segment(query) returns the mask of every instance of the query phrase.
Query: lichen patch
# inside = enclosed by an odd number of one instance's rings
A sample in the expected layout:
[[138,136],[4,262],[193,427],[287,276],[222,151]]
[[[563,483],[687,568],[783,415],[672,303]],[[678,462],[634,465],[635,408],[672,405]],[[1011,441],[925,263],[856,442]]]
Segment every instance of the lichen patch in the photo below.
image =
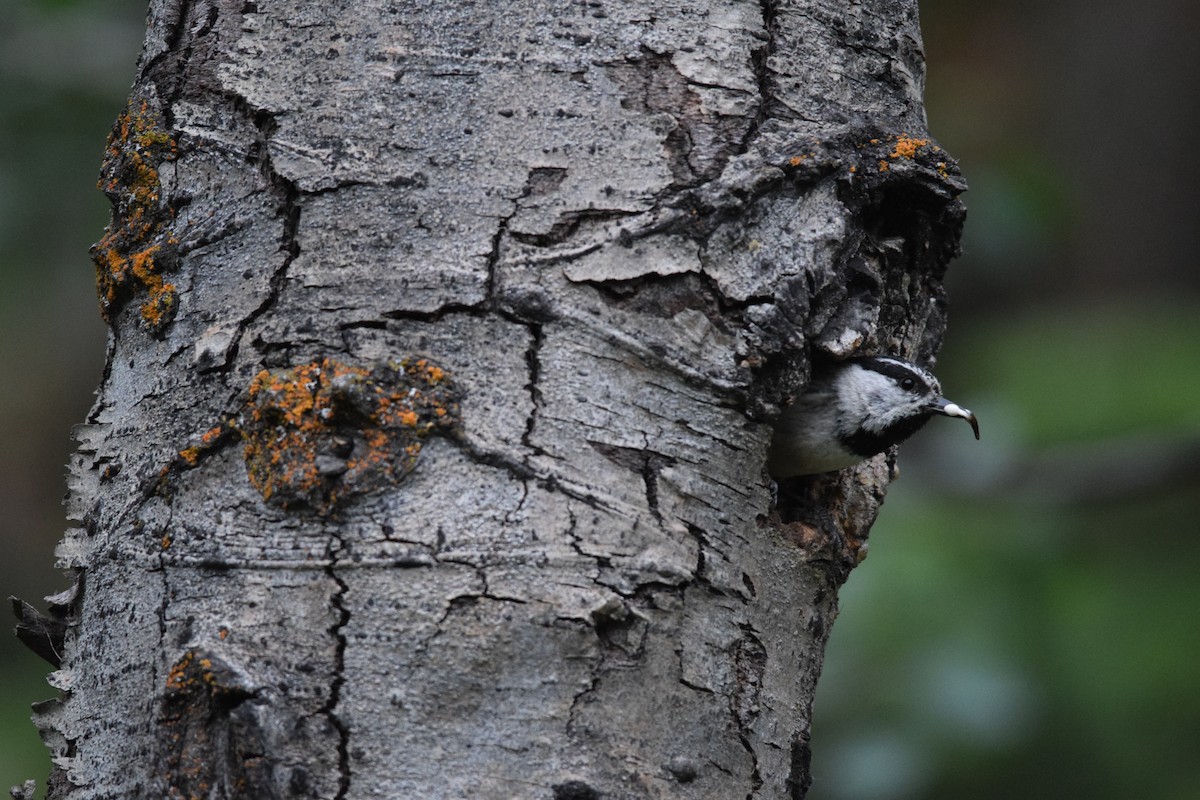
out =
[[414,469],[425,440],[432,434],[451,435],[459,424],[459,395],[446,371],[424,357],[367,366],[353,366],[328,357],[290,368],[260,371],[251,382],[246,403],[236,423],[244,442],[243,455],[250,481],[266,501],[286,508],[307,507],[326,514],[347,497],[399,482]]
[[110,322],[123,301],[140,289],[148,294],[140,309],[143,322],[152,333],[161,333],[174,317],[178,303],[178,289],[163,276],[178,265],[177,243],[168,228],[172,212],[163,200],[159,168],[165,162],[175,159],[178,151],[175,137],[163,128],[161,119],[147,100],[131,99],[125,110],[120,114],[109,137],[98,186],[112,201],[112,219],[101,240],[92,247],[91,254],[97,270],[97,286],[102,317]]

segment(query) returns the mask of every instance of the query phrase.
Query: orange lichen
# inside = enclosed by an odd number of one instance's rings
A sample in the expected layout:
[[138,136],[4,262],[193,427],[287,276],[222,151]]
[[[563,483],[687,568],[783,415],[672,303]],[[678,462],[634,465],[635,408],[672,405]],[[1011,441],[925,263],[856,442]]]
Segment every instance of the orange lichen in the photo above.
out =
[[190,650],[171,666],[166,681],[166,688],[170,691],[183,691],[189,688],[196,677],[192,668],[195,657],[194,651]]
[[[231,710],[252,692],[239,678],[235,670],[215,656],[204,656],[189,648],[169,669],[159,708],[160,739],[166,744],[165,763],[161,764],[167,786],[162,795],[173,800],[199,800],[213,796],[212,789],[219,781],[223,784],[245,782],[241,759],[213,759],[213,753],[238,753],[244,745],[238,726],[229,722]],[[253,792],[236,796],[260,796]]]
[[416,362],[416,369],[423,373],[426,381],[431,385],[436,385],[442,381],[445,377],[445,372],[441,368],[431,364],[425,359],[421,359]]
[[915,156],[918,149],[928,145],[930,140],[927,138],[917,138],[911,137],[906,134],[902,134],[897,137],[895,147],[889,155],[891,159],[906,158],[912,159]]
[[286,369],[262,370],[251,380],[242,408],[179,449],[159,474],[158,489],[164,492],[171,476],[194,468],[232,439],[241,439],[248,478],[266,501],[286,508],[307,507],[326,514],[347,497],[400,481],[414,468],[425,439],[432,434],[454,437],[459,423],[459,394],[448,372],[425,357],[356,367],[328,357]]
[[102,316],[109,322],[123,298],[137,286],[147,290],[149,297],[140,308],[143,321],[152,332],[161,332],[175,315],[178,297],[177,288],[162,277],[164,271],[172,267],[176,258],[175,241],[166,228],[172,214],[160,201],[162,189],[158,168],[164,162],[177,158],[177,147],[174,137],[162,128],[159,117],[145,100],[131,101],[119,116],[108,141],[99,186],[113,203],[112,220],[101,240],[91,250],[97,270],[97,284]]
[[889,171],[890,167],[887,161],[882,159],[878,161],[878,171],[883,172]]
[[250,383],[247,402],[236,425],[245,443],[243,453],[249,479],[265,500],[285,507],[306,506],[325,514],[347,496],[399,481],[413,469],[425,438],[434,433],[450,433],[458,423],[458,397],[445,370],[426,359],[386,363],[371,367],[351,366],[329,357],[284,370],[262,370]]
[[161,482],[169,477],[172,469],[190,469],[196,467],[204,457],[214,450],[227,439],[238,434],[236,420],[229,418],[221,424],[212,427],[202,434],[189,445],[177,451],[176,460],[164,468],[159,477]]
[[214,426],[200,436],[200,443],[205,446],[211,446],[223,435],[228,431],[232,423],[228,423],[220,425]]
[[230,687],[224,686],[218,673],[218,668],[214,663],[212,658],[198,655],[195,650],[188,650],[169,669],[165,685],[168,692],[181,693],[195,692],[198,688],[205,690],[205,695],[210,692],[219,693],[229,691]]

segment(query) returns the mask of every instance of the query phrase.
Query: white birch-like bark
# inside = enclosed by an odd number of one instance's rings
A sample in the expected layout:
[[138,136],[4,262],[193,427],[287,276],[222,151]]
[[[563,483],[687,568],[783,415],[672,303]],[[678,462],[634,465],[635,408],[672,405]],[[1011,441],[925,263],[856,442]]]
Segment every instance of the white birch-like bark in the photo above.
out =
[[110,145],[101,182],[115,202],[113,224],[96,251],[103,305],[112,327],[107,370],[72,468],[71,529],[59,550],[77,585],[55,601],[70,622],[56,700],[40,705],[36,719],[54,753],[51,798],[801,798],[808,784],[810,706],[841,581],[856,561],[889,479],[886,459],[786,488],[777,510],[763,466],[773,412],[803,386],[812,354],[844,355],[858,348],[930,359],[945,328],[943,277],[962,222],[956,166],[925,134],[922,57],[915,0],[828,0],[440,3],[405,0],[154,0],[133,96]]

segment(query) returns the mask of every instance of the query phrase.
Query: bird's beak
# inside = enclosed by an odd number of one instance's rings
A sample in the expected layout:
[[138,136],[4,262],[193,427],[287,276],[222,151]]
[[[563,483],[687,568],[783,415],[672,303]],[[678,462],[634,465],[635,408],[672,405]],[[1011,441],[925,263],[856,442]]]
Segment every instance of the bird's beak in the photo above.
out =
[[979,427],[976,416],[969,410],[958,405],[943,398],[938,398],[930,407],[931,411],[947,416],[963,418],[970,424],[977,440],[980,438]]

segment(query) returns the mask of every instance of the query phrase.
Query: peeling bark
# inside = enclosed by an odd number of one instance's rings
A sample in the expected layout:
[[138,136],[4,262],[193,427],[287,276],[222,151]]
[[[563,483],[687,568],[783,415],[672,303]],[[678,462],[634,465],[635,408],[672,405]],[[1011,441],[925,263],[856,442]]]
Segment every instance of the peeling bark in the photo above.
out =
[[114,130],[104,173],[114,224],[97,250],[104,312],[113,328],[97,405],[78,431],[61,564],[75,574],[56,700],[39,705],[36,720],[54,754],[51,798],[802,798],[808,786],[810,708],[840,584],[859,558],[889,480],[888,459],[783,487],[777,508],[763,467],[774,413],[804,386],[813,356],[882,351],[930,361],[946,326],[942,274],[956,253],[963,212],[956,164],[925,134],[916,2],[518,2],[492,6],[393,2],[297,3],[291,0],[157,0],[125,123]]

